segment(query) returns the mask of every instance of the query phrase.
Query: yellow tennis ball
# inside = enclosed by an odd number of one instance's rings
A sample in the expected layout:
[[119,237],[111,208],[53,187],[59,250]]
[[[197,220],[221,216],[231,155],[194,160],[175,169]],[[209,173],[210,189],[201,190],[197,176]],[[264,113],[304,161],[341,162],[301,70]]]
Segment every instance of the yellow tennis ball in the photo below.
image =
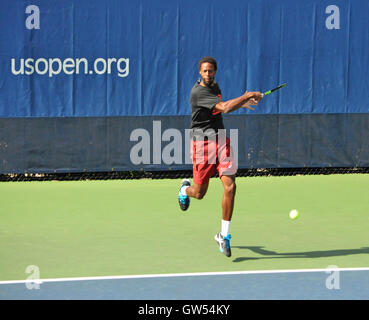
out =
[[294,220],[298,218],[299,217],[299,213],[298,210],[294,209],[290,211],[289,216],[292,220]]

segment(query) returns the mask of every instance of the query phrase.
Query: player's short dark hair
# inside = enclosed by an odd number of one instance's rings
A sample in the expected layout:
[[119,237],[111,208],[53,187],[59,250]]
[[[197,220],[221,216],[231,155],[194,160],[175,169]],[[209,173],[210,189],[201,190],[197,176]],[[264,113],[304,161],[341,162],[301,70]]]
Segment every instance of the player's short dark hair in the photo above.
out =
[[217,63],[215,59],[209,56],[202,58],[199,62],[199,66],[198,64],[199,70],[201,70],[201,66],[202,64],[208,62],[206,63],[210,63],[213,64],[215,72],[216,70],[217,72]]

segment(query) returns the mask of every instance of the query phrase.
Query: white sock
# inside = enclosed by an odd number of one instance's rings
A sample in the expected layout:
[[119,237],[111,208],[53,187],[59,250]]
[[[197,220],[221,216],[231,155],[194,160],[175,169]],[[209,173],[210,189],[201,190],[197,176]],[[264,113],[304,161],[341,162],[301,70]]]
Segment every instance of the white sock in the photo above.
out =
[[181,193],[181,195],[186,196],[187,195],[186,190],[189,186],[183,186],[180,191]]
[[228,233],[229,235],[230,227],[230,221],[222,220],[221,227],[221,234],[223,237],[227,236]]

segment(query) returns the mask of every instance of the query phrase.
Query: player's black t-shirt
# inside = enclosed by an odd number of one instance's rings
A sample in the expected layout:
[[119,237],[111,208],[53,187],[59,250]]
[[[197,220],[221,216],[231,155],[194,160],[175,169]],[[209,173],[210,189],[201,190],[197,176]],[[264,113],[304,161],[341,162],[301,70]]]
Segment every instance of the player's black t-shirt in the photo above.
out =
[[204,132],[210,133],[212,132],[217,133],[219,129],[224,129],[223,119],[221,113],[213,109],[215,105],[221,101],[221,91],[217,83],[214,82],[211,87],[205,87],[200,85],[198,80],[193,87],[191,91],[190,98],[191,109],[192,113],[191,122],[192,135],[196,137],[202,137]]

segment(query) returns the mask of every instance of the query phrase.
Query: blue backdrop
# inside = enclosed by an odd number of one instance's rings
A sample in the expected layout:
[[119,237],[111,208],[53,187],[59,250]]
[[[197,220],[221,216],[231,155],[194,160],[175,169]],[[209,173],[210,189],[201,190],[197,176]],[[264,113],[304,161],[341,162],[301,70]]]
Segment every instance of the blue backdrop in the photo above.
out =
[[[369,108],[369,78],[366,73],[369,69],[369,0],[337,0],[333,2],[339,10],[336,21],[338,29],[327,29],[326,22],[331,23],[333,12],[325,13],[333,1],[311,0],[202,0],[88,0],[40,0],[34,1],[2,0],[0,4],[0,117],[122,116],[189,115],[189,91],[198,77],[197,61],[205,55],[212,55],[220,62],[217,77],[225,100],[237,96],[245,90],[267,90],[285,81],[289,86],[278,94],[268,97],[255,112],[261,114],[341,113],[367,113]],[[50,65],[45,74],[13,74],[10,61],[14,58],[14,70],[20,71],[20,59],[60,59],[62,64],[68,58],[74,60],[84,58],[88,61],[88,73],[84,73],[85,63],[80,63],[80,73],[67,74],[63,71],[50,77]],[[96,68],[103,74],[97,74],[93,69],[94,61],[100,58],[106,60],[124,58],[129,59],[129,74],[123,77],[118,75],[117,62],[111,63],[111,72],[103,72],[105,62],[99,61]],[[26,29],[25,20],[32,15],[25,12],[29,4],[38,5],[40,21],[39,29]],[[46,69],[44,61],[38,63],[41,73]],[[55,61],[51,67],[57,71],[59,64]],[[121,70],[127,64],[120,62]]]
[[[87,0],[1,0],[0,5],[0,139],[1,172],[47,171],[135,169],[128,155],[132,144],[128,137],[134,128],[145,128],[151,132],[153,120],[160,119],[166,127],[187,129],[190,121],[189,92],[199,76],[197,65],[200,58],[209,55],[218,59],[217,79],[225,100],[241,95],[245,90],[265,91],[287,81],[287,87],[265,98],[254,111],[243,109],[225,117],[227,127],[240,129],[239,167],[332,166],[369,166],[369,30],[368,26],[369,0]],[[151,169],[166,169],[165,164],[147,166]]]

